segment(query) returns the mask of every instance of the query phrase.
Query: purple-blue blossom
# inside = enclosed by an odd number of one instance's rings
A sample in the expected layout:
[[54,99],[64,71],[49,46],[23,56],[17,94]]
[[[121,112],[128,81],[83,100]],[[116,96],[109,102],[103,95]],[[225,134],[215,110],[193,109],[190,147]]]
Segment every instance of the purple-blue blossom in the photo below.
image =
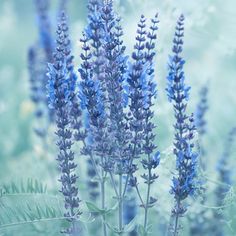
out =
[[206,126],[207,122],[206,121],[205,114],[208,109],[208,97],[207,99],[208,93],[208,86],[206,85],[202,87],[199,94],[200,98],[200,100],[197,106],[195,113],[195,122],[197,129],[198,132],[201,136],[205,134],[206,132]]
[[198,154],[194,150],[194,137],[196,128],[194,122],[193,115],[189,116],[186,109],[189,96],[190,87],[186,85],[185,78],[184,69],[183,67],[185,62],[182,57],[181,54],[183,50],[184,24],[184,16],[182,15],[178,18],[172,49],[173,55],[169,56],[169,73],[167,77],[167,86],[166,90],[169,101],[173,104],[175,117],[175,125],[174,123],[175,133],[174,149],[173,151],[176,158],[176,174],[173,178],[171,190],[171,194],[173,194],[175,199],[175,205],[172,211],[174,222],[170,227],[170,232],[172,232],[174,236],[178,235],[179,229],[179,218],[183,216],[187,209],[182,202],[187,198],[193,195],[198,188],[197,173]]
[[78,178],[75,172],[76,165],[74,161],[74,153],[72,149],[73,141],[73,131],[71,130],[70,117],[71,104],[72,102],[74,91],[71,85],[72,78],[69,78],[73,72],[73,67],[71,67],[71,60],[68,65],[68,58],[70,58],[70,50],[68,50],[69,41],[68,34],[68,28],[65,15],[63,12],[59,18],[57,30],[56,51],[55,49],[53,63],[49,64],[49,70],[48,74],[49,80],[48,88],[49,104],[50,108],[55,110],[57,130],[56,132],[57,138],[57,144],[59,151],[57,159],[59,165],[60,173],[61,190],[60,191],[64,197],[65,217],[70,223],[69,228],[65,229],[63,232],[69,235],[74,235],[79,232],[78,222],[78,218],[81,214],[79,207],[80,200],[78,194],[78,189],[76,185],[77,179]]

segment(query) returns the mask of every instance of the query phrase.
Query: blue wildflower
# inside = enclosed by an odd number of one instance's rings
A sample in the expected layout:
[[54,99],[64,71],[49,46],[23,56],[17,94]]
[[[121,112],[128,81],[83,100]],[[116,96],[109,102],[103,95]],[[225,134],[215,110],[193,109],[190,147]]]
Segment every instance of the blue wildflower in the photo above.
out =
[[176,122],[174,126],[175,132],[174,153],[176,157],[176,164],[177,176],[173,178],[173,184],[171,188],[171,194],[173,194],[176,202],[175,206],[172,211],[172,214],[174,218],[173,235],[177,235],[179,228],[179,217],[183,216],[187,209],[183,206],[183,202],[188,196],[193,195],[198,187],[196,182],[197,172],[197,166],[198,154],[194,150],[194,143],[193,141],[195,129],[193,115],[189,117],[186,113],[187,103],[189,96],[190,87],[185,84],[185,77],[183,69],[184,61],[181,55],[183,43],[184,29],[184,16],[181,15],[177,23],[175,36],[173,41],[174,45],[172,50],[174,55],[169,58],[169,74],[167,78],[168,83],[166,89],[169,100],[173,103]]
[[216,192],[219,206],[221,204],[225,194],[227,193],[229,189],[232,184],[232,172],[231,167],[229,161],[230,156],[232,152],[233,144],[235,140],[236,134],[236,129],[235,127],[231,129],[226,140],[223,153],[218,161],[217,165],[217,169],[219,178],[219,181],[223,184],[220,184]]
[[125,80],[126,72],[127,68],[126,64],[127,58],[124,54],[125,52],[125,46],[123,46],[123,42],[121,39],[123,33],[122,29],[120,25],[120,18],[116,17],[113,9],[112,0],[107,3],[103,5],[102,12],[102,16],[104,27],[105,35],[103,47],[104,47],[104,58],[106,59],[105,70],[106,79],[105,83],[107,94],[107,100],[109,123],[110,121],[109,128],[114,138],[112,149],[112,158],[116,164],[116,170],[117,174],[124,174],[128,172],[126,162],[127,157],[128,133],[128,128],[126,124],[126,115],[124,109],[125,105],[124,100],[123,84]]
[[[81,55],[82,62],[79,70],[81,77],[80,87],[80,91],[79,96],[82,103],[82,107],[85,111],[86,121],[87,119],[86,132],[87,136],[84,142],[83,154],[87,155],[90,159],[89,161],[92,165],[89,166],[94,172],[90,172],[90,177],[95,177],[95,170],[100,183],[101,189],[102,208],[105,209],[105,176],[107,171],[111,171],[113,167],[113,163],[108,156],[110,152],[110,136],[107,130],[107,118],[104,105],[101,82],[98,78],[96,73],[94,73],[93,69],[92,58],[94,58],[89,45],[89,40],[85,33],[83,37],[80,41],[84,44],[82,45],[83,52]],[[103,225],[104,235],[106,235],[105,215],[103,215]],[[92,189],[89,195],[97,196],[97,190]],[[97,156],[100,159],[96,159]]]
[[73,235],[79,231],[78,226],[75,224],[81,212],[79,210],[79,204],[78,189],[76,186],[77,177],[74,171],[77,165],[74,162],[74,153],[71,149],[73,144],[72,139],[73,133],[70,126],[70,117],[71,103],[74,91],[71,89],[70,80],[69,78],[72,71],[68,70],[68,65],[67,60],[69,56],[68,51],[68,29],[64,13],[62,13],[58,24],[57,33],[57,46],[54,55],[54,60],[52,64],[49,64],[49,83],[48,87],[49,101],[50,108],[54,108],[56,115],[56,120],[57,130],[56,134],[58,137],[57,145],[59,149],[59,153],[57,159],[58,160],[61,173],[60,181],[62,186],[60,190],[64,196],[65,208],[65,216],[70,223],[71,221],[71,226],[63,232],[69,235]]
[[130,101],[129,108],[129,122],[130,130],[132,134],[132,144],[131,142],[132,147],[130,147],[132,150],[132,155],[130,158],[130,164],[132,164],[134,159],[139,158],[142,153],[142,139],[141,135],[143,131],[143,124],[144,120],[143,107],[144,96],[143,91],[143,85],[142,81],[145,80],[140,78],[145,78],[144,69],[145,51],[146,33],[147,35],[146,28],[146,18],[142,15],[139,23],[138,24],[137,34],[136,39],[136,43],[134,47],[134,51],[132,54],[133,64],[130,65],[129,74],[127,81],[129,85],[129,97]]
[[206,132],[206,128],[207,122],[205,116],[208,109],[208,97],[207,99],[208,93],[208,86],[206,85],[202,87],[200,91],[200,100],[197,106],[195,113],[195,122],[199,136],[200,147],[201,151],[200,162],[201,160],[201,165],[204,171],[206,168],[205,162],[202,158],[206,155],[205,150],[202,142],[202,138]]
[[[141,17],[138,27],[136,39],[136,43],[134,47],[135,50],[132,55],[134,62],[131,66],[128,81],[129,84],[130,110],[129,120],[130,124],[130,129],[132,132],[132,143],[131,151],[132,155],[130,159],[130,164],[132,167],[134,158],[139,158],[141,154],[145,154],[147,158],[141,161],[143,168],[148,171],[141,176],[147,185],[147,194],[145,203],[140,199],[145,210],[144,223],[144,229],[147,230],[148,216],[148,209],[153,206],[156,201],[156,198],[150,196],[150,190],[151,186],[158,177],[155,173],[151,172],[159,165],[160,157],[159,152],[153,155],[156,146],[154,143],[155,136],[153,132],[155,126],[152,120],[154,113],[152,110],[153,100],[156,96],[156,85],[153,80],[154,76],[154,71],[153,60],[156,53],[154,52],[155,48],[155,42],[157,37],[156,33],[158,28],[157,26],[158,22],[158,14],[152,20],[152,24],[148,33],[146,30],[146,20],[144,16]],[[137,189],[137,184],[132,172],[131,175],[130,184]],[[135,168],[133,168],[134,172]]]
[[[28,65],[30,77],[31,91],[31,100],[35,103],[36,107],[35,115],[41,121],[37,121],[42,125],[39,127],[35,128],[36,134],[43,138],[46,136],[48,123],[53,122],[53,110],[48,109],[48,102],[46,93],[46,86],[48,81],[48,77],[46,75],[47,67],[47,63],[52,62],[52,55],[54,48],[53,38],[51,32],[51,23],[48,15],[49,7],[49,0],[35,0],[35,3],[37,11],[38,21],[39,39],[34,45],[30,47],[28,54]],[[42,123],[45,124],[46,128]]]
[[[202,157],[206,156],[206,152],[204,147],[202,141],[203,136],[206,134],[207,128],[206,129],[207,122],[205,116],[208,109],[208,85],[204,85],[201,89],[199,94],[200,98],[200,99],[197,105],[195,113],[195,124],[197,129],[198,135],[199,145],[201,153],[199,157],[200,166],[201,166],[204,171],[206,171],[206,167],[207,163],[205,159]],[[208,221],[207,212],[210,210],[206,208],[202,208],[198,213],[193,215],[194,216],[190,218],[190,231],[191,235],[206,235],[209,230],[209,225]],[[202,187],[202,199],[200,200],[200,204],[205,205],[207,200],[206,189]],[[199,229],[199,224],[201,224],[201,226]]]
[[50,19],[48,14],[49,8],[49,0],[35,0],[35,3],[38,15],[39,33],[40,37],[40,41],[39,41],[41,46],[45,52],[46,56],[46,62],[51,62],[53,58],[54,43],[51,31],[51,24]]
[[40,76],[40,71],[37,70],[37,66],[38,60],[37,50],[35,47],[31,47],[28,52],[28,66],[30,77],[31,95],[31,99],[37,106],[36,105],[37,109],[36,114],[39,118],[40,117],[43,115],[43,112],[39,104],[41,102],[42,96],[41,88],[41,84],[39,79],[41,75]]
[[208,109],[208,101],[207,97],[208,93],[208,86],[206,85],[202,87],[200,91],[200,100],[197,106],[195,114],[195,121],[197,129],[198,132],[200,136],[204,135],[206,132],[206,123],[207,123],[205,119],[205,114]]

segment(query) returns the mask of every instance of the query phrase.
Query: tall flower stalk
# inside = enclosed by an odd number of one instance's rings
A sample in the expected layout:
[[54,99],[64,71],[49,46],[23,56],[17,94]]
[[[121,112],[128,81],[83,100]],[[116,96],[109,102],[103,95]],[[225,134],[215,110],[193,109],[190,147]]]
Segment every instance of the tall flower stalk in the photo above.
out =
[[[112,173],[114,164],[111,158],[111,146],[113,138],[109,129],[108,121],[107,104],[108,103],[106,95],[107,94],[105,76],[104,34],[102,14],[103,5],[102,1],[96,0],[90,0],[88,7],[89,11],[88,20],[88,25],[85,30],[84,37],[80,40],[83,44],[83,52],[81,55],[82,63],[79,71],[81,75],[82,81],[80,85],[81,91],[81,97],[82,105],[85,110],[87,121],[87,133],[88,137],[84,143],[85,154],[89,156],[94,170],[95,171],[100,184],[101,192],[100,190],[101,207],[104,211],[106,208],[106,178],[108,173]],[[103,235],[107,235],[106,218],[105,213],[102,215]]]
[[[90,47],[88,43],[88,39],[85,34],[81,41],[83,44],[83,53],[81,54],[81,58],[83,62],[79,70],[82,80],[80,84],[80,90],[81,88],[80,97],[83,109],[86,109],[86,117],[88,124],[86,128],[87,132],[87,137],[84,142],[83,154],[88,155],[91,161],[98,177],[101,189],[101,208],[105,210],[105,186],[106,172],[103,171],[106,164],[106,155],[108,146],[108,142],[106,134],[106,116],[102,99],[101,94],[101,87],[100,82],[93,77],[92,65],[91,61],[92,55],[90,51]],[[105,215],[103,215],[103,234],[107,236],[106,224],[105,219]],[[99,157],[98,161],[96,161],[96,157]]]
[[[219,183],[216,188],[215,193],[215,198],[216,204],[222,211],[221,207],[225,204],[225,198],[231,187],[233,182],[233,177],[232,168],[230,165],[230,158],[232,154],[233,145],[235,141],[236,137],[236,127],[233,127],[228,134],[228,136],[226,140],[225,141],[224,148],[223,152],[218,161],[217,166],[218,177]],[[217,226],[212,228],[214,235],[219,236],[224,235],[224,227],[220,223],[223,219],[223,212],[215,211],[214,210],[214,214],[213,221],[214,221],[220,222]]]
[[171,194],[173,194],[175,199],[175,205],[172,211],[173,223],[170,227],[170,231],[173,236],[177,236],[179,232],[180,226],[179,220],[188,209],[184,206],[184,200],[193,195],[197,187],[196,176],[197,178],[197,162],[198,154],[194,150],[194,144],[193,140],[194,136],[195,128],[193,116],[188,116],[186,110],[190,87],[186,86],[185,81],[185,77],[183,69],[184,62],[185,62],[181,56],[183,43],[184,29],[184,16],[182,15],[178,18],[175,35],[173,42],[173,56],[170,56],[169,63],[169,74],[167,78],[168,83],[167,86],[167,93],[169,101],[173,103],[175,115],[175,120],[176,122],[174,126],[175,130],[174,155],[176,156],[176,166],[177,174],[173,178],[171,190]]
[[225,142],[223,154],[220,157],[217,164],[217,168],[219,179],[219,181],[223,184],[218,187],[216,192],[218,200],[217,201],[217,202],[220,206],[220,201],[222,204],[222,199],[224,198],[224,194],[227,193],[227,192],[232,184],[232,172],[230,166],[230,160],[229,160],[232,153],[232,150],[234,142],[236,138],[236,127],[235,127],[231,129]]
[[[91,57],[92,58],[88,58],[91,68],[89,69],[91,73],[91,78],[97,81],[98,82],[99,80],[101,84],[102,84],[104,72],[103,74],[104,67],[103,64],[104,61],[102,55],[102,45],[103,31],[101,25],[102,25],[101,20],[101,14],[102,2],[97,0],[90,0],[88,4],[88,25],[85,30],[86,43],[89,47],[89,53]],[[89,173],[90,177],[95,178],[96,176],[96,172],[94,168],[94,166],[90,158],[87,161],[87,168],[88,168],[87,172]],[[97,198],[99,195],[99,191],[95,188],[97,187],[97,183],[95,182],[91,183],[93,182],[90,181],[89,185],[93,185],[93,188],[90,188],[90,195]],[[105,183],[103,180],[101,184],[101,188],[105,191]],[[104,159],[103,154],[101,158],[102,159]],[[97,159],[98,163],[100,162]],[[104,173],[101,174],[104,175]],[[103,198],[106,196],[102,197]]]
[[[130,182],[131,186],[135,187],[144,210],[144,222],[143,227],[145,232],[147,232],[148,220],[148,210],[156,203],[156,198],[151,197],[151,186],[158,177],[153,171],[159,164],[160,158],[159,152],[154,153],[156,146],[154,142],[155,137],[154,132],[155,126],[152,120],[154,113],[152,110],[153,102],[157,92],[155,82],[153,81],[154,75],[153,61],[155,54],[155,43],[157,36],[156,34],[158,21],[158,14],[152,20],[152,24],[148,33],[146,29],[146,20],[144,16],[141,17],[138,27],[136,41],[134,48],[135,50],[132,55],[134,62],[131,67],[131,68],[128,80],[129,85],[130,109],[130,114],[129,118],[130,128],[132,132],[132,139],[130,149],[131,156],[129,161],[130,167],[133,166],[133,172],[130,173]],[[147,185],[147,192],[144,200],[140,193],[138,186],[136,177],[133,176],[134,172],[137,168],[135,162],[134,164],[135,159],[140,158],[143,153],[146,157],[141,161],[143,168],[148,171],[141,176]]]
[[47,105],[48,101],[46,93],[46,87],[48,80],[46,75],[47,67],[47,63],[51,63],[53,59],[53,55],[54,45],[53,38],[51,30],[51,22],[49,16],[49,0],[35,0],[35,4],[37,12],[37,19],[39,34],[38,40],[29,50],[28,56],[28,60],[30,75],[30,81],[32,93],[31,96],[32,100],[36,105],[36,110],[35,114],[37,118],[41,120],[45,123],[45,127],[40,127],[35,128],[36,134],[43,138],[45,142],[47,132],[47,128],[48,124],[53,120],[53,110],[48,109]]
[[199,137],[201,151],[201,166],[205,171],[205,164],[204,166],[205,161],[203,160],[202,159],[205,155],[205,151],[203,146],[202,143],[202,139],[205,134],[207,130],[206,125],[207,127],[206,114],[206,113],[208,109],[208,86],[206,85],[204,85],[201,89],[199,94],[200,98],[200,100],[197,105],[197,107],[195,113],[195,122],[197,130]]
[[[207,161],[206,149],[204,147],[203,143],[203,139],[205,135],[207,132],[207,124],[206,115],[208,108],[208,93],[209,91],[208,84],[206,84],[200,89],[199,96],[199,101],[196,108],[194,118],[195,116],[195,124],[197,129],[199,145],[200,153],[199,158],[200,166],[203,172],[207,171],[206,165]],[[195,214],[191,217],[189,218],[190,230],[191,235],[197,235],[201,234],[202,235],[206,234],[209,230],[209,224],[207,214],[210,210],[206,208],[202,208]],[[200,201],[200,205],[205,205],[207,201],[206,188],[202,188],[202,195]],[[201,224],[201,227],[198,226]],[[204,179],[204,175],[202,178]]]
[[50,108],[55,110],[57,130],[56,134],[58,138],[57,145],[59,149],[59,153],[57,157],[61,173],[60,174],[61,192],[64,196],[65,216],[70,223],[70,227],[64,230],[63,233],[70,235],[77,235],[80,229],[77,224],[78,219],[81,214],[79,207],[80,200],[78,196],[78,189],[76,186],[77,177],[74,170],[77,166],[74,161],[74,153],[72,150],[72,143],[73,145],[72,137],[73,133],[71,129],[70,120],[70,112],[72,105],[72,99],[74,96],[74,86],[73,86],[75,78],[72,74],[73,67],[71,67],[69,61],[71,60],[69,47],[68,28],[65,15],[62,13],[59,19],[57,30],[56,50],[55,50],[53,63],[49,65],[49,70],[48,74],[49,78],[48,88],[49,106]]
[[106,60],[105,72],[106,78],[105,84],[107,93],[107,110],[109,121],[108,127],[113,137],[112,150],[110,157],[114,164],[114,172],[118,177],[118,187],[113,180],[113,172],[109,172],[112,179],[113,185],[118,201],[119,208],[118,221],[118,234],[123,236],[123,205],[124,199],[123,176],[129,171],[127,166],[128,156],[127,154],[128,150],[129,135],[128,128],[126,124],[126,115],[124,109],[126,103],[125,94],[123,90],[123,85],[125,80],[127,65],[126,66],[127,57],[124,55],[125,51],[125,47],[121,38],[123,34],[120,24],[120,18],[117,17],[113,9],[113,1],[107,1],[102,9],[102,16],[105,36],[104,39],[104,56]]
[[147,66],[146,70],[146,81],[143,81],[144,102],[143,106],[144,124],[144,133],[143,137],[144,141],[143,146],[143,151],[147,158],[142,160],[143,169],[148,170],[148,174],[143,174],[142,177],[147,185],[147,191],[145,208],[144,223],[144,230],[147,231],[148,221],[148,211],[155,203],[157,199],[151,196],[151,186],[159,176],[152,172],[154,171],[159,164],[160,160],[160,155],[159,151],[153,154],[157,147],[154,143],[155,139],[155,135],[154,132],[155,126],[152,120],[154,116],[154,112],[152,110],[154,99],[156,96],[157,91],[155,82],[153,81],[154,77],[153,61],[155,54],[155,41],[157,37],[156,32],[158,28],[157,26],[158,22],[158,14],[152,20],[152,24],[149,31],[147,35],[146,49],[145,60],[145,66]]

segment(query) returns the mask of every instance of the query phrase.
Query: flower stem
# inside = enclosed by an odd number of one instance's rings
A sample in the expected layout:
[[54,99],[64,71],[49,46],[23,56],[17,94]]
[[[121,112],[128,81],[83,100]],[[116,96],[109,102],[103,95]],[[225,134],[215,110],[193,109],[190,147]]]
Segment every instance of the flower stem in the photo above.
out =
[[[104,171],[102,168],[102,175],[103,177],[101,183],[101,203],[102,209],[105,209],[105,182],[104,175]],[[106,236],[107,236],[106,221],[106,217],[103,213],[102,219],[103,217],[103,235]]]
[[145,205],[141,195],[138,187],[136,183],[135,187],[137,194],[141,203],[141,206],[144,207],[145,207]]
[[180,206],[180,202],[181,201],[177,200],[176,207],[176,211],[174,223],[174,227],[173,236],[177,236],[178,235],[179,223],[179,212],[180,208],[179,210]]
[[119,235],[123,235],[123,198],[122,183],[122,174],[120,174],[119,177]]
[[147,229],[148,217],[149,201],[150,195],[151,185],[150,181],[151,177],[151,170],[149,167],[148,174],[148,180],[147,195],[145,207],[145,211],[144,222],[144,227],[145,233]]

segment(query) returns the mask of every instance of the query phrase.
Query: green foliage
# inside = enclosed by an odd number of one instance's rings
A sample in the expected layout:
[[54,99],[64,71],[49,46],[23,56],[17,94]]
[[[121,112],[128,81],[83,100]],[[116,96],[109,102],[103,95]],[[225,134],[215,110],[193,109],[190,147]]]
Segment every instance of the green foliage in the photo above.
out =
[[116,204],[112,207],[107,209],[102,209],[97,206],[94,203],[86,201],[86,205],[88,209],[91,213],[95,213],[99,215],[105,215],[109,214],[113,212],[118,208],[118,204]]
[[15,182],[11,182],[10,184],[3,184],[1,188],[0,189],[0,197],[16,194],[25,194],[29,193],[40,194],[46,193],[47,189],[47,185],[44,185],[43,183],[36,179],[34,181],[32,178],[28,178],[27,182],[25,184],[24,181],[21,181],[19,186]]
[[47,193],[47,186],[37,180],[29,179],[25,182],[21,181],[20,184],[13,182],[7,185],[4,184],[1,189],[0,204],[0,231],[5,233],[14,231],[16,227],[20,227],[24,228],[29,225],[35,228],[35,225],[42,224],[49,224],[53,222],[53,227],[58,229],[61,223],[65,222],[65,218],[62,211],[61,207],[63,203],[61,199],[58,196]]

